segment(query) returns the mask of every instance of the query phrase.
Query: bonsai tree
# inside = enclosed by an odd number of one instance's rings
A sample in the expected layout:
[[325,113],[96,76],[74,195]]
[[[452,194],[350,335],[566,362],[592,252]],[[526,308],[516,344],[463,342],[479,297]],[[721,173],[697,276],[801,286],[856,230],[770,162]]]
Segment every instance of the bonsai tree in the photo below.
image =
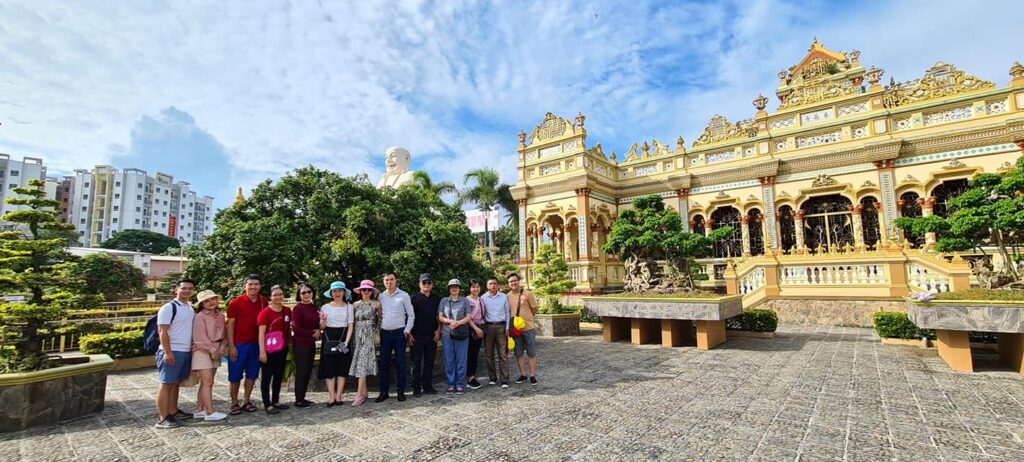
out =
[[894,224],[905,231],[917,234],[936,233],[937,237],[934,249],[940,252],[953,252],[977,249],[983,252],[982,245],[996,246],[1004,264],[1004,268],[999,273],[992,273],[989,268],[977,268],[979,279],[988,286],[1021,286],[1021,273],[1016,267],[1022,260],[1020,249],[1024,235],[1024,157],[1020,157],[1014,166],[1001,174],[981,173],[970,180],[967,190],[959,196],[948,201],[947,206],[953,211],[948,218],[933,216],[922,218],[898,218]]
[[533,269],[534,277],[531,282],[534,293],[541,296],[542,300],[540,311],[544,313],[558,313],[565,312],[564,306],[561,302],[561,296],[575,287],[575,283],[569,276],[569,269],[567,263],[557,252],[554,246],[550,244],[542,244],[537,252]]
[[[714,242],[732,234],[732,227],[723,227],[706,236],[685,232],[679,214],[665,207],[662,197],[658,195],[648,195],[635,200],[632,209],[623,210],[615,221],[603,250],[608,253],[618,253],[626,264],[625,286],[628,291],[640,292],[654,290],[661,292],[688,291],[693,289],[695,259],[712,255]],[[662,270],[655,260],[666,260],[668,267]]]
[[145,275],[140,269],[125,261],[105,253],[98,252],[87,255],[68,265],[67,270],[67,275],[82,283],[76,288],[82,293],[90,295],[100,295],[107,300],[113,300],[130,297],[144,290],[145,286]]
[[26,302],[5,302],[0,305],[0,322],[5,340],[13,342],[13,347],[0,351],[0,372],[6,373],[37,370],[52,366],[54,362],[42,351],[42,343],[39,331],[48,323],[60,318],[73,297],[68,293],[60,291],[63,282],[62,271],[63,262],[70,257],[64,250],[66,240],[60,237],[44,237],[43,232],[68,230],[72,226],[56,222],[58,201],[45,199],[44,181],[34,179],[29,181],[29,187],[15,187],[12,191],[22,197],[9,197],[4,203],[22,208],[7,212],[0,219],[17,225],[15,230],[0,233],[0,290],[6,293],[27,292]]

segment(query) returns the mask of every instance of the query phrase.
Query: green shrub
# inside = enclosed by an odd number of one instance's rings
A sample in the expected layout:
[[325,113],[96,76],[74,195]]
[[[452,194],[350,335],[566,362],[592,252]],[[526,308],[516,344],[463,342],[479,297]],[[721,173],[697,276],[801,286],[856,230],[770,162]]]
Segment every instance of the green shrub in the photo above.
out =
[[566,305],[571,310],[570,312],[576,313],[580,315],[580,322],[597,323],[602,323],[602,318],[585,310],[584,305]]
[[767,309],[744,309],[742,314],[727,320],[726,325],[728,329],[757,332],[776,332],[778,323],[777,313],[773,310]]
[[901,312],[880,311],[873,313],[872,318],[874,327],[878,335],[883,338],[912,339],[920,339],[923,337],[934,338],[934,333],[929,330],[923,330],[919,328],[909,320],[907,313]]
[[128,308],[116,310],[94,309],[69,311],[67,314],[67,319],[93,319],[132,316],[136,316],[155,315],[160,307],[153,306],[151,307],[146,307]]
[[143,350],[143,330],[135,330],[133,331],[119,332],[104,334],[97,334],[84,336],[80,341],[80,349],[82,353],[89,354],[106,354],[115,359],[128,358],[147,355]]

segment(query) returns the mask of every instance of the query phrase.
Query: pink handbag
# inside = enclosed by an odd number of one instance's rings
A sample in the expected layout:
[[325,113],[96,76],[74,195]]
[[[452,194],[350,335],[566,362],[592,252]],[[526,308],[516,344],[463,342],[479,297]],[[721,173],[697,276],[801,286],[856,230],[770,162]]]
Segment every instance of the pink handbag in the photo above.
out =
[[[283,331],[275,331],[271,332],[267,332],[265,336],[265,351],[268,353],[275,353],[282,350],[285,346],[285,341]],[[284,318],[277,318],[274,322],[279,321]],[[273,328],[273,321],[269,327]]]

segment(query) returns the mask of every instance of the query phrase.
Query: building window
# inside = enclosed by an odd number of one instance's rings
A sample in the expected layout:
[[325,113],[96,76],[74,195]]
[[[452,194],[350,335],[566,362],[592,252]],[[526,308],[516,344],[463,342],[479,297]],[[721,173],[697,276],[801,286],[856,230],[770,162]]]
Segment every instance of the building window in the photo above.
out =
[[692,221],[692,233],[701,235],[705,235],[705,221],[703,216],[698,214],[699,215],[695,215]]
[[165,199],[163,202],[163,205],[168,205],[168,203]]
[[113,223],[117,223],[118,222],[118,218],[113,218],[112,221]]
[[163,216],[167,217],[165,216],[167,216],[167,212],[163,212]]
[[[918,194],[914,192],[908,192],[901,195],[899,202],[900,216],[910,218],[918,218],[922,217],[922,212],[921,205],[917,202],[919,198]],[[911,242],[914,247],[921,247],[925,242],[925,236],[921,235],[916,235],[909,232],[904,232],[904,239]]]
[[79,223],[84,225],[86,221],[83,217],[80,221],[81,222]]
[[796,236],[794,216],[792,208],[787,205],[780,207],[778,216],[779,222],[780,245],[783,251],[789,251],[796,246]]
[[730,258],[742,255],[742,233],[740,223],[740,212],[732,207],[723,207],[715,210],[711,215],[713,231],[719,229],[729,226],[733,228],[733,233],[729,236],[715,243],[715,258]]
[[116,199],[120,199],[120,194],[115,194],[114,197]]
[[137,187],[139,188],[143,188],[143,184],[142,183],[138,183]]
[[84,184],[85,189],[86,187],[87,189],[90,185],[90,183],[86,182]]
[[763,224],[763,220],[760,210],[756,209],[753,209],[748,212],[748,231],[750,250],[751,255],[757,256],[764,254]]
[[157,193],[161,192],[161,189],[158,187],[157,186],[155,190]]
[[82,209],[83,212],[87,211],[87,207],[85,206],[83,206]]
[[113,211],[117,211],[119,210],[119,206],[114,206],[113,209]]
[[880,230],[878,212],[878,202],[875,197],[867,196],[860,201],[861,209],[861,217],[864,245],[870,247],[876,245],[880,239]]
[[851,208],[852,204],[849,199],[837,194],[825,196],[815,197],[804,202],[800,207],[804,213],[803,227],[805,246],[812,251],[816,251],[819,247],[826,251],[831,248],[841,249],[848,244],[853,246],[854,240]]
[[137,195],[137,200],[142,200],[142,195]]
[[136,212],[140,212],[141,211],[141,207],[137,207],[135,208]]
[[15,170],[11,170],[11,172],[10,176],[19,176],[19,171]]
[[947,180],[934,188],[931,195],[935,198],[935,203],[933,207],[933,214],[947,219],[951,213],[956,210],[947,206],[947,201],[958,197],[968,189],[968,179],[958,179],[956,180]]
[[18,185],[14,183],[10,183],[12,184],[9,184],[9,189],[13,189],[17,187]]
[[139,224],[140,223],[140,219],[135,219],[135,224]]
[[115,187],[119,187],[121,186],[121,182],[119,181],[117,182],[115,182]]

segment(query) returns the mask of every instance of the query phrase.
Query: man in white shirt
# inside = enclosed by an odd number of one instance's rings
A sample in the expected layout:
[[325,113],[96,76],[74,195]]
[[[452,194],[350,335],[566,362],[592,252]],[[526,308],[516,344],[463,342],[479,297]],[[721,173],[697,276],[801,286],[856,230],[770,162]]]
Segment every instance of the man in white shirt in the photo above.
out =
[[156,363],[159,373],[159,387],[155,398],[160,420],[155,427],[161,429],[174,428],[180,426],[178,419],[191,419],[193,416],[178,409],[180,383],[191,375],[192,341],[193,322],[195,313],[189,301],[195,290],[195,282],[189,279],[178,280],[175,288],[176,298],[159,309],[157,316],[157,321],[160,343],[156,353]]
[[409,295],[397,287],[397,279],[395,273],[389,272],[384,275],[383,282],[386,290],[379,294],[378,299],[381,305],[382,316],[380,336],[380,364],[379,373],[380,393],[374,402],[381,403],[389,398],[388,379],[390,375],[391,358],[394,354],[397,368],[397,391],[398,401],[405,401],[406,372],[405,353],[405,346],[412,341],[411,331],[415,320],[415,315]]

